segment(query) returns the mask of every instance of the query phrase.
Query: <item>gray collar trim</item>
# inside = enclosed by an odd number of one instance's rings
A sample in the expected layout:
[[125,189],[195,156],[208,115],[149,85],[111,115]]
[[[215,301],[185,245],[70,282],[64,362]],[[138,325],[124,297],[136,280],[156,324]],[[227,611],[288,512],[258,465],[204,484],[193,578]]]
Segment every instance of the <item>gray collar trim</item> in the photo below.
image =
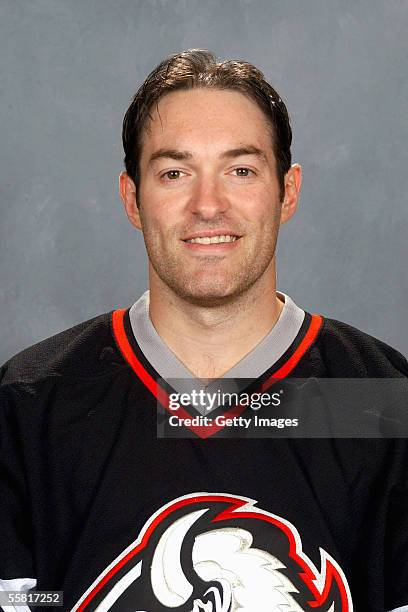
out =
[[[280,359],[297,337],[305,317],[305,312],[296,305],[289,296],[279,292],[280,297],[284,300],[284,306],[277,322],[271,330],[256,346],[225,374],[221,378],[258,378],[275,363]],[[146,291],[132,306],[129,313],[132,330],[138,345],[146,358],[163,379],[196,379],[193,375],[175,355],[158,334],[151,321],[149,314],[149,291]]]

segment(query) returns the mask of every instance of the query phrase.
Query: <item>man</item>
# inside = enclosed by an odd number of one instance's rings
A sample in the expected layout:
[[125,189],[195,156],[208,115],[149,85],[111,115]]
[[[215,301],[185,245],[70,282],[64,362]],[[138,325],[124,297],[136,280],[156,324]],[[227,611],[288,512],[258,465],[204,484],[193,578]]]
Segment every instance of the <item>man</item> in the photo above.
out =
[[[171,415],[170,397],[186,382],[201,391],[220,381],[251,379],[250,389],[270,389],[276,380],[341,378],[406,379],[408,362],[392,348],[350,326],[302,311],[290,298],[276,291],[275,250],[279,227],[294,215],[301,187],[301,167],[290,162],[291,131],[285,104],[256,68],[245,62],[219,62],[207,51],[190,50],[167,59],[152,72],[136,94],[125,116],[123,134],[126,171],[120,175],[120,192],[129,221],[143,233],[149,259],[149,290],[130,308],[103,315],[42,342],[10,360],[2,369],[2,515],[0,576],[3,589],[63,590],[65,610],[160,611],[351,611],[408,610],[408,541],[407,448],[404,439],[318,439],[229,436],[223,419],[194,423],[191,405]],[[221,402],[211,413],[238,419],[243,413],[241,404],[226,408]],[[174,427],[180,433],[165,436]]]

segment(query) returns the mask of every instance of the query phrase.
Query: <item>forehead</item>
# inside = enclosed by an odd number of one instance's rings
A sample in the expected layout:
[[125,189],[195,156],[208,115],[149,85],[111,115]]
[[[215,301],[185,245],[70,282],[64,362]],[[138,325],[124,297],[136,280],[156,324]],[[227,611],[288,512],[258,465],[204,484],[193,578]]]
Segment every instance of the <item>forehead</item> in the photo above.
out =
[[273,156],[271,145],[271,128],[264,113],[255,102],[245,95],[233,90],[195,89],[184,91],[178,91],[165,95],[151,111],[151,118],[144,131],[142,141],[142,159],[158,148],[167,147],[201,151],[214,152],[238,146],[243,143],[252,145],[265,151],[267,155]]

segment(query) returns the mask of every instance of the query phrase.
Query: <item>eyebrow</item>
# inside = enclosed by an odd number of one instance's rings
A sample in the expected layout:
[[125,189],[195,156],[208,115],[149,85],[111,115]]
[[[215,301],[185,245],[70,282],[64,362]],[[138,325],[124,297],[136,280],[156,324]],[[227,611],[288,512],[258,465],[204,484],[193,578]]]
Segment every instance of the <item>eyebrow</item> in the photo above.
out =
[[[165,158],[180,161],[189,160],[193,159],[193,155],[191,152],[174,149],[167,149],[163,148],[158,150],[151,155],[148,163],[150,164],[159,159]],[[265,161],[267,160],[266,155],[262,150],[252,145],[244,146],[228,150],[223,152],[220,157],[223,159],[232,159],[246,155],[256,155],[260,160]]]
[[237,157],[248,155],[254,155],[263,161],[267,161],[265,152],[258,148],[252,145],[248,145],[229,150],[222,153],[221,157],[225,159],[233,159]]
[[165,158],[172,159],[180,161],[185,160],[192,159],[193,157],[192,153],[185,151],[178,150],[174,149],[159,149],[151,155],[149,160],[149,164],[159,159]]

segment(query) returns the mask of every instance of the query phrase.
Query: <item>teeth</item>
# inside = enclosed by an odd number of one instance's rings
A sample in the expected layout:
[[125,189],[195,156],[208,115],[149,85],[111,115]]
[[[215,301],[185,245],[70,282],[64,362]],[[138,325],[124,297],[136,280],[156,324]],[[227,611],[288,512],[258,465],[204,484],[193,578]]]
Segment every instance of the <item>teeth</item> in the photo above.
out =
[[226,235],[216,235],[218,236],[208,237],[199,237],[187,240],[186,242],[190,243],[207,244],[223,243],[227,242],[231,242],[235,241],[237,237],[236,236]]

